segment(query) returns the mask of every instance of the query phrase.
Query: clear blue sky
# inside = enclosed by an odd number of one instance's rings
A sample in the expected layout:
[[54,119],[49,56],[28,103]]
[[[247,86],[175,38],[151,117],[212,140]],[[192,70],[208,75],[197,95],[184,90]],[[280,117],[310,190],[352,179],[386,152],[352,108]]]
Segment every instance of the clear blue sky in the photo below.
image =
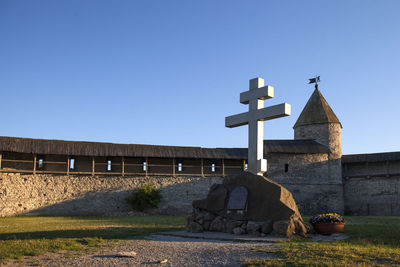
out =
[[248,89],[248,80],[255,77],[264,77],[266,83],[275,87],[275,98],[264,103],[270,105],[286,102],[292,104],[292,116],[265,123],[265,139],[292,139],[294,123],[313,91],[313,86],[307,84],[307,79],[317,74],[321,76],[320,89],[342,123],[343,150],[345,154],[371,152],[400,151],[400,107],[400,0],[318,1],[126,1],[76,1],[72,0],[28,1],[1,0],[0,5],[0,136],[145,144],[214,147],[247,147],[247,126],[231,129],[224,127],[224,117],[246,111],[248,107],[239,103],[239,93]]

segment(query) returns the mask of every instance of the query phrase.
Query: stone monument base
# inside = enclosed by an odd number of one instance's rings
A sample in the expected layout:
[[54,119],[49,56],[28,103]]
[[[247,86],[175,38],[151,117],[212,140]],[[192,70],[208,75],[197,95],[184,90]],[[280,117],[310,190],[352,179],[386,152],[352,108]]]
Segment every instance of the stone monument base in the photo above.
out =
[[197,233],[205,231],[211,231],[231,233],[239,235],[245,234],[249,234],[257,236],[263,236],[268,234],[290,236],[297,234],[303,236],[312,231],[312,226],[303,221],[291,193],[286,189],[280,185],[264,177],[246,172],[234,174],[227,177],[222,184],[214,184],[210,189],[206,199],[193,201],[193,210],[187,219],[186,231]]

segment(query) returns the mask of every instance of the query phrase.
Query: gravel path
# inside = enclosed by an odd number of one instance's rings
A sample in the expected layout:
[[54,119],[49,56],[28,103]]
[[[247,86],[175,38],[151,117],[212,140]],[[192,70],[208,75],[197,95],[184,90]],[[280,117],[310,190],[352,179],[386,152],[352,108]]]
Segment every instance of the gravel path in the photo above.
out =
[[[109,243],[115,245],[113,248],[112,245],[94,250],[86,254],[82,252],[75,252],[55,253],[34,257],[25,257],[19,261],[9,261],[6,266],[81,266],[240,266],[245,259],[263,259],[274,256],[264,252],[253,251],[251,248],[269,247],[273,248],[273,243],[223,241],[185,238],[169,236],[154,235],[148,240],[127,240],[116,243]],[[134,258],[122,257],[117,257],[118,253],[135,251],[138,255]],[[160,261],[167,259],[167,263],[161,264]]]

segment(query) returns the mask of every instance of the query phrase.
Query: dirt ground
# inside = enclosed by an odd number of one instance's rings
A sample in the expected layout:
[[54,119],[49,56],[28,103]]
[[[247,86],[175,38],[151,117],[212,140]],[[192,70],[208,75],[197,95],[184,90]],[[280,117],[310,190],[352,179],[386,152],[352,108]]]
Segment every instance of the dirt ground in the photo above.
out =
[[[273,244],[264,242],[238,242],[187,238],[175,237],[157,236],[149,240],[126,240],[119,242],[111,242],[101,248],[95,248],[86,252],[78,251],[76,252],[72,251],[57,253],[49,253],[45,255],[25,257],[19,260],[13,260],[8,262],[3,266],[157,266],[240,266],[245,259],[263,259],[274,256],[271,254],[257,251],[253,248],[268,247],[273,248]],[[136,257],[120,257],[119,253],[132,252],[136,252]],[[166,263],[160,263],[166,260]]]

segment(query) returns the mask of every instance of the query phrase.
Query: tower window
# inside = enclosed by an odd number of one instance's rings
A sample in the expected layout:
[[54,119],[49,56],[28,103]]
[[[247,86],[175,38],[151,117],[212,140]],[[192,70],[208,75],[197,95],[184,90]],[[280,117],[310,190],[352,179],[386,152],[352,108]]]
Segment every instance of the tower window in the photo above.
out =
[[112,167],[112,163],[111,160],[108,160],[107,163],[107,171],[111,171]]
[[182,170],[182,163],[178,163],[178,172],[181,172]]
[[285,173],[288,172],[289,168],[289,164],[285,164],[284,167]]
[[143,162],[143,171],[146,171],[147,169],[147,162]]
[[211,172],[215,172],[215,165],[214,162],[211,166]]
[[75,169],[75,165],[74,167],[75,163],[75,159],[73,158],[71,158],[70,161],[70,169],[73,170]]

